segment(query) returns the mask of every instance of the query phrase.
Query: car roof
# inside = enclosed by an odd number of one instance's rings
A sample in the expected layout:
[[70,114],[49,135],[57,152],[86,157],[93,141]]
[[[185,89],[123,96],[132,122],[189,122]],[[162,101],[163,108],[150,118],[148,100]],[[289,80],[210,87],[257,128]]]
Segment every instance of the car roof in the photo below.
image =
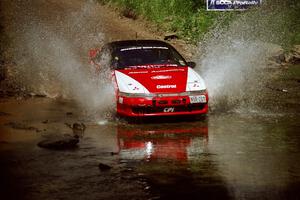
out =
[[131,46],[157,46],[172,47],[171,45],[163,41],[157,40],[124,40],[120,41],[116,41],[108,43],[108,46],[115,48],[119,48]]

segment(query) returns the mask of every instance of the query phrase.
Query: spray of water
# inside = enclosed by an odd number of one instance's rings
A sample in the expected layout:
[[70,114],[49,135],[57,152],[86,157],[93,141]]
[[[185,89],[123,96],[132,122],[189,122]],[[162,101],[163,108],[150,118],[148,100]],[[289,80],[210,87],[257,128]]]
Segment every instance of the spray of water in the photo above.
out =
[[270,1],[260,7],[243,13],[238,14],[228,27],[221,26],[225,22],[221,18],[215,29],[207,34],[203,42],[200,43],[199,47],[202,54],[199,60],[201,71],[207,84],[211,101],[211,108],[214,110],[219,110],[223,111],[235,109],[258,109],[254,108],[263,101],[263,91],[265,84],[268,80],[268,74],[265,69],[267,65],[267,61],[271,54],[278,45],[285,41],[286,34],[288,30],[287,24],[289,9],[281,3]]
[[[49,97],[61,97],[74,99],[86,109],[91,111],[105,109],[112,106],[112,102],[114,92],[109,79],[109,68],[104,61],[102,65],[103,69],[101,73],[96,73],[89,64],[88,57],[88,49],[101,46],[104,42],[105,38],[101,31],[102,27],[95,6],[94,2],[89,2],[79,5],[75,12],[69,12],[65,10],[60,10],[58,2],[57,7],[52,3],[37,1],[32,1],[28,6],[26,2],[19,1],[16,5],[11,6],[16,16],[22,16],[22,19],[18,18],[12,20],[12,26],[10,32],[15,32],[15,36],[12,43],[12,52],[15,63],[15,77],[17,77],[19,84],[23,86],[25,90],[45,94]],[[50,13],[47,9],[53,9]],[[74,10],[74,5],[70,5]]]

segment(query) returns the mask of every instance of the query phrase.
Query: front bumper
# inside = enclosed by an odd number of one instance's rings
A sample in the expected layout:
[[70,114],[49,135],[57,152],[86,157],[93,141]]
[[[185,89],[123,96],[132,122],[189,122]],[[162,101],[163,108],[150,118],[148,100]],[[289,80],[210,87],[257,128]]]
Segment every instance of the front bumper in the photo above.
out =
[[117,113],[122,116],[134,117],[153,116],[164,116],[187,115],[197,115],[206,114],[208,111],[208,97],[207,92],[205,95],[207,100],[206,103],[191,103],[189,96],[179,96],[157,97],[130,97],[118,96],[117,103]]

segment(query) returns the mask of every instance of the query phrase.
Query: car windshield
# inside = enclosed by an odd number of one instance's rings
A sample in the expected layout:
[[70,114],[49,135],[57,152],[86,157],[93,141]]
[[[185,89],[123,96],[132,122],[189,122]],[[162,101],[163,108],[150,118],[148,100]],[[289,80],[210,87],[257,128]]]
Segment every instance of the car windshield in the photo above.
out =
[[174,66],[172,67],[181,66],[185,66],[187,65],[184,59],[173,49],[166,46],[130,46],[132,47],[119,48],[115,49],[112,54],[112,64],[115,69],[136,68],[162,67],[167,67]]

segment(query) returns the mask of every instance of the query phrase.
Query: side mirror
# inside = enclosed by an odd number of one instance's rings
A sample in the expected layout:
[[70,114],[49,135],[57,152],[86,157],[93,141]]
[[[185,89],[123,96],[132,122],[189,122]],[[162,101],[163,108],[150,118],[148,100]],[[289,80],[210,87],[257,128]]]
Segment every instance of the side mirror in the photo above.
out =
[[187,62],[188,67],[193,68],[197,67],[196,66],[196,63],[194,62]]
[[97,53],[101,50],[99,49],[92,49],[90,50],[89,51],[89,56],[90,60],[92,60],[96,57]]
[[89,60],[90,64],[94,66],[96,70],[96,72],[100,72],[100,65],[96,62],[94,61],[97,59],[95,59],[97,55],[100,51],[100,49],[93,49],[89,50]]

